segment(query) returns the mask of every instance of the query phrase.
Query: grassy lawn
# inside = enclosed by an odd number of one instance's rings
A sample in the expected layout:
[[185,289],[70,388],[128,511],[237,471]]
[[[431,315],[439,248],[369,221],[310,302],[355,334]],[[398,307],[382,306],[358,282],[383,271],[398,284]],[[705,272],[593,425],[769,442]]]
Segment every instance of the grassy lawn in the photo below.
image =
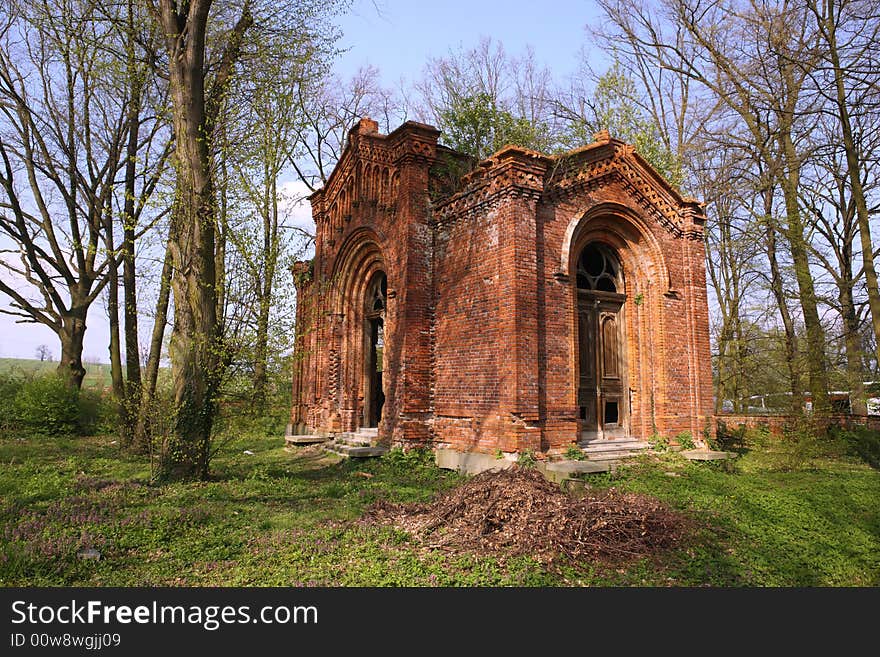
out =
[[[0,586],[276,585],[281,586],[535,586],[600,585],[639,586],[880,586],[880,472],[849,460],[819,461],[788,473],[777,470],[766,453],[753,451],[741,456],[733,469],[688,462],[670,454],[657,463],[640,462],[612,477],[595,477],[589,482],[655,495],[694,518],[694,538],[676,550],[629,564],[602,565],[589,563],[550,567],[527,558],[484,557],[425,551],[401,531],[358,523],[362,511],[372,500],[424,501],[461,480],[455,473],[439,470],[417,453],[392,455],[368,461],[341,462],[312,448],[286,452],[279,438],[244,436],[224,446],[215,457],[212,482],[151,486],[147,459],[120,454],[108,437],[70,439],[0,437]],[[84,547],[98,549],[100,560],[76,558]]]

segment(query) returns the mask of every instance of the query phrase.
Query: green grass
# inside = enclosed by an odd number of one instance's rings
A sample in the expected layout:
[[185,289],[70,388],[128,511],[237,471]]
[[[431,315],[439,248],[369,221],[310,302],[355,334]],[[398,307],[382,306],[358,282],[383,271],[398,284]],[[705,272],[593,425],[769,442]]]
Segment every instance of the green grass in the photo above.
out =
[[[224,446],[215,458],[212,481],[151,486],[148,460],[119,453],[109,437],[71,439],[0,437],[0,586],[322,585],[331,586],[535,586],[589,585],[647,586],[877,586],[880,577],[880,473],[851,460],[812,461],[810,467],[781,473],[767,454],[754,450],[740,458],[732,472],[716,465],[689,463],[672,453],[658,463],[640,463],[615,475],[590,479],[596,486],[612,485],[657,496],[693,517],[694,538],[678,549],[635,562],[602,567],[588,563],[549,568],[528,558],[478,557],[423,550],[404,532],[357,522],[365,507],[374,500],[424,501],[461,480],[455,473],[439,470],[417,454],[357,462],[341,462],[308,448],[286,453],[277,437],[242,436]],[[101,551],[100,561],[77,559],[76,552],[90,546]]]

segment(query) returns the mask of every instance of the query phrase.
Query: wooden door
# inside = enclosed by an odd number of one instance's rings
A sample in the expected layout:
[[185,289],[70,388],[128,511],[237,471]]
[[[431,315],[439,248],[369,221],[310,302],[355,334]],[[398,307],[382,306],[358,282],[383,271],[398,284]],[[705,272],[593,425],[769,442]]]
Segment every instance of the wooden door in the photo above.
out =
[[629,413],[626,374],[625,345],[623,326],[623,294],[580,291],[578,305],[578,363],[579,367],[578,400],[582,440],[621,438],[627,436],[627,422]]

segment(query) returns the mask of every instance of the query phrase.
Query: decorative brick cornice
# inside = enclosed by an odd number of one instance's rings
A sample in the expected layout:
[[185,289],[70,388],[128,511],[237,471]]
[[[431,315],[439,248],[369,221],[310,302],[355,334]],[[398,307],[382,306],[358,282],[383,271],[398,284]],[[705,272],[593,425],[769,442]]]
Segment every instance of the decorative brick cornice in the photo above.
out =
[[481,162],[476,169],[463,177],[462,181],[465,187],[462,191],[440,202],[435,211],[439,221],[443,222],[465,217],[477,212],[483,213],[510,199],[519,199],[535,203],[543,194],[547,164],[551,159],[541,153],[514,146],[506,146],[491,157]]
[[399,166],[409,163],[414,163],[426,166],[430,166],[436,160],[437,140],[441,132],[432,126],[412,121],[408,121],[387,136],[391,154],[391,159],[395,166]]
[[635,152],[632,146],[603,135],[603,140],[572,152],[554,158],[545,187],[545,199],[556,201],[571,198],[606,186],[617,185],[623,188],[645,212],[677,238],[701,239],[705,220],[699,203],[691,199],[684,199],[656,173],[644,159]]

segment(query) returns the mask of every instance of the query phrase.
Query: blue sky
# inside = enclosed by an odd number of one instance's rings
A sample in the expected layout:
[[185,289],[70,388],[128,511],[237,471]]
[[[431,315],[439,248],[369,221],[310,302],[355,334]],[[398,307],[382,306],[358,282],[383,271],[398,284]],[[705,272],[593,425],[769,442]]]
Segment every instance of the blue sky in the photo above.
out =
[[379,68],[386,85],[393,85],[402,77],[411,82],[419,77],[427,59],[444,55],[461,45],[466,48],[476,44],[484,35],[502,43],[508,52],[518,54],[529,44],[534,48],[537,59],[551,68],[556,78],[560,79],[575,69],[579,50],[586,41],[585,25],[597,21],[598,11],[590,0],[552,0],[543,2],[522,0],[449,0],[430,3],[410,0],[354,0],[352,11],[340,22],[344,33],[341,45],[350,49],[336,66],[341,74],[351,74],[360,66],[371,64]]
[[[428,3],[415,0],[353,0],[352,10],[339,20],[343,35],[340,45],[347,50],[336,64],[336,72],[347,78],[361,67],[370,64],[380,69],[384,87],[395,87],[402,78],[409,84],[420,77],[428,58],[448,55],[448,51],[475,46],[483,36],[502,42],[508,54],[519,55],[529,44],[533,48],[538,62],[551,68],[554,79],[561,81],[576,69],[579,51],[588,41],[585,25],[597,22],[598,11],[590,0],[566,0],[543,2],[519,0],[443,0]],[[33,358],[38,345],[47,344],[57,360],[60,350],[57,336],[40,324],[16,324],[14,318],[0,314],[0,357]],[[97,300],[89,313],[84,358],[108,363],[109,330],[102,300]],[[150,332],[147,327],[142,329],[142,338]],[[0,304],[6,305],[8,299],[0,296]]]

